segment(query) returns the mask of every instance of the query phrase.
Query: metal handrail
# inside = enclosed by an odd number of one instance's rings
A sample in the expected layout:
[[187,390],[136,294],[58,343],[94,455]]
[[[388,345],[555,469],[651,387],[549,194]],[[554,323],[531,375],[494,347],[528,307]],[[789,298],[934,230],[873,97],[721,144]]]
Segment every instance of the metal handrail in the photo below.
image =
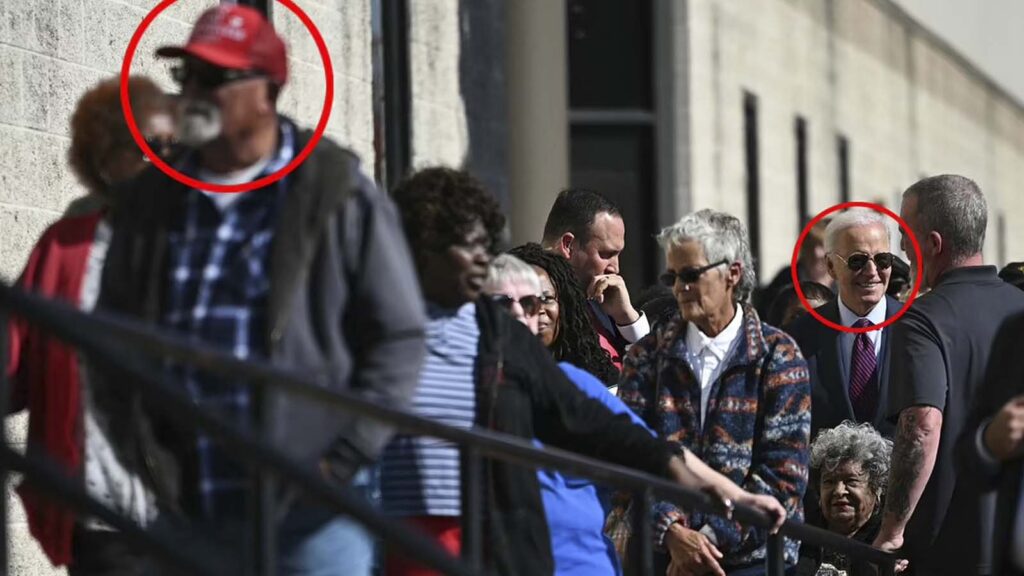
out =
[[[243,360],[173,334],[158,332],[152,327],[137,321],[102,313],[86,314],[68,304],[30,294],[0,282],[0,309],[7,308],[86,352],[112,363],[114,368],[130,370],[145,388],[146,380],[153,380],[153,371],[136,364],[137,359],[125,357],[123,350],[108,350],[100,340],[112,339],[153,355],[191,364],[200,369],[231,376],[257,388],[297,394],[343,411],[380,420],[408,432],[443,439],[471,448],[481,455],[513,462],[531,468],[544,468],[589,478],[600,483],[642,491],[652,490],[660,498],[690,509],[718,515],[723,514],[717,502],[703,493],[685,488],[662,478],[555,448],[538,449],[527,440],[487,430],[453,428],[371,400],[349,391],[334,391],[317,386],[301,374],[276,367],[259,360]],[[237,444],[244,456],[256,456],[281,466],[282,480],[297,481],[323,499],[331,501],[339,510],[352,515],[389,540],[394,539],[405,545],[408,552],[425,561],[435,550],[402,542],[405,534],[388,526],[367,509],[356,515],[348,506],[359,507],[359,502],[340,502],[338,492],[313,475],[297,473],[297,464],[200,410],[193,404],[187,402],[179,411],[196,411],[189,417],[203,428],[211,427],[225,440]],[[857,560],[879,565],[885,573],[891,573],[897,557],[864,544],[797,521],[787,520],[779,531],[780,535],[815,545],[840,551]],[[738,504],[732,518],[744,524],[767,529],[773,521],[760,511]],[[468,574],[463,564],[446,562],[443,571],[453,574]],[[170,393],[169,402],[184,399],[162,384],[154,391],[162,395]]]

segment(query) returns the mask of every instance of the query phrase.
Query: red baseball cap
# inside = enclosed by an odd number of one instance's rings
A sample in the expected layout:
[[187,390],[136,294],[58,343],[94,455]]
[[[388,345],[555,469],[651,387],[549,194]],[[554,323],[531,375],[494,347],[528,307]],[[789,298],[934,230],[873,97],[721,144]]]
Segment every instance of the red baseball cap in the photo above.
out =
[[287,78],[287,60],[285,44],[260,11],[247,6],[222,4],[203,13],[198,20],[185,46],[164,46],[155,51],[157,56],[171,58],[190,56],[221,68],[245,70],[258,70],[267,74],[270,79],[279,85],[283,85]]

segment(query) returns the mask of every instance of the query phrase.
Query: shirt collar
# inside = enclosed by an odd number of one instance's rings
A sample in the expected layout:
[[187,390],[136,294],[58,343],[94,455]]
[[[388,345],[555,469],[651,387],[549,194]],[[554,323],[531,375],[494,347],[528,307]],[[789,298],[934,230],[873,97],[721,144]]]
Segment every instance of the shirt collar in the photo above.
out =
[[686,334],[686,342],[688,350],[692,353],[698,355],[702,354],[705,348],[720,360],[725,358],[732,344],[739,334],[743,323],[743,309],[736,304],[734,317],[726,327],[715,337],[706,336],[693,322],[688,322]]
[[881,324],[885,321],[887,309],[887,299],[884,294],[882,299],[870,310],[866,316],[860,316],[848,308],[842,300],[841,296],[838,297],[839,311],[842,325],[848,327],[853,325],[859,318],[865,318],[875,325]]

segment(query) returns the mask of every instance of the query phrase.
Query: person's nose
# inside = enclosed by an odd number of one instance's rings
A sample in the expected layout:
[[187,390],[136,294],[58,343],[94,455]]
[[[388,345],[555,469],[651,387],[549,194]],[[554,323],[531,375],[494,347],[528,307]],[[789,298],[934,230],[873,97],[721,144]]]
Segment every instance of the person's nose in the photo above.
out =
[[511,311],[514,317],[518,320],[522,322],[526,322],[526,316],[525,311],[520,302],[514,301],[512,304]]
[[848,494],[848,490],[844,482],[838,481],[835,485],[834,491],[833,493],[835,497],[840,497],[844,496]]
[[485,246],[479,245],[473,248],[472,255],[473,262],[479,265],[486,266],[490,265],[491,255]]
[[619,274],[619,256],[615,256],[608,260],[605,271],[606,274]]
[[869,278],[874,279],[880,277],[881,271],[873,259],[869,259],[863,271]]

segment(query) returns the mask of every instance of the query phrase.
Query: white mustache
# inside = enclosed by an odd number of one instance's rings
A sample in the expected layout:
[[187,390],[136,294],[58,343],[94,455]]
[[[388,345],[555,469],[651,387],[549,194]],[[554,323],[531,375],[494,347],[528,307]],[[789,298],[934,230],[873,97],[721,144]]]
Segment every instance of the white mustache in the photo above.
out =
[[196,147],[206,144],[216,139],[220,135],[222,128],[222,120],[220,110],[216,105],[200,100],[184,100],[180,103],[177,124],[178,140],[187,146]]

